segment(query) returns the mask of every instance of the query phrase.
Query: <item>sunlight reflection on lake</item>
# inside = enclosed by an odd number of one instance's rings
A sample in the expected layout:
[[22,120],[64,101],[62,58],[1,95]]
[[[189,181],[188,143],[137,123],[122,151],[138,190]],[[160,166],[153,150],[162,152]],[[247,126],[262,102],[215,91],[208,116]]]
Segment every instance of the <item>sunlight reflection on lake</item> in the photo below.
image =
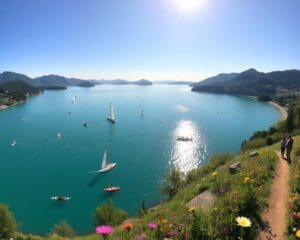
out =
[[[204,137],[199,130],[195,122],[184,120],[182,120],[177,123],[177,127],[175,129],[173,133],[173,145],[171,155],[171,160],[170,164],[174,165],[180,169],[180,171],[185,172],[185,173],[196,167],[206,158],[208,153],[207,150],[207,144]],[[178,137],[190,138],[190,140],[185,141],[179,140],[178,141]]]

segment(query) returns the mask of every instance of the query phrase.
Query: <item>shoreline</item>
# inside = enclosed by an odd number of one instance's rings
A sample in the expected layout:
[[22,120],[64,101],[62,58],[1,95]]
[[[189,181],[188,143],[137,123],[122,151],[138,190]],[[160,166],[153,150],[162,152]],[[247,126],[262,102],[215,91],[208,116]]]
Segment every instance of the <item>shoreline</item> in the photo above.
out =
[[288,113],[286,109],[278,104],[274,102],[270,101],[267,103],[269,104],[277,109],[277,110],[281,115],[281,119],[279,120],[286,120],[288,115]]
[[0,105],[0,111],[3,110],[13,107],[17,105],[26,102],[23,100],[21,101],[16,102],[11,105],[7,106],[8,105]]

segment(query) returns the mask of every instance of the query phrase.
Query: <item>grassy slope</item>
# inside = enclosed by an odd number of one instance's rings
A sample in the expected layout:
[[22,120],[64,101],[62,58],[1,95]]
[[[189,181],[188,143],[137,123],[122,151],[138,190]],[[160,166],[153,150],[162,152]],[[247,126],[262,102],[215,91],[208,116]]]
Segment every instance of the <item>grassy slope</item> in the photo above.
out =
[[294,138],[294,149],[292,157],[292,164],[290,168],[290,188],[289,207],[288,211],[289,211],[288,219],[287,232],[290,236],[289,239],[294,240],[298,239],[300,238],[296,238],[295,230],[300,230],[300,160],[300,136],[298,136]]

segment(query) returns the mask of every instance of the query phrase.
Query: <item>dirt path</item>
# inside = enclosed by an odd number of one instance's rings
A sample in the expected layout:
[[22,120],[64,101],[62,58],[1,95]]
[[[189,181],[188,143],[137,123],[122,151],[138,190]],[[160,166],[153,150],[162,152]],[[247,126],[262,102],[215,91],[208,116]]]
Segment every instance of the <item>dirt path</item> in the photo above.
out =
[[266,225],[266,228],[260,232],[258,240],[285,240],[287,239],[284,233],[285,232],[287,208],[288,196],[289,167],[286,161],[280,157],[280,153],[277,153],[279,160],[278,165],[276,171],[276,175],[271,186],[269,199],[268,202],[268,207],[263,213],[262,217]]

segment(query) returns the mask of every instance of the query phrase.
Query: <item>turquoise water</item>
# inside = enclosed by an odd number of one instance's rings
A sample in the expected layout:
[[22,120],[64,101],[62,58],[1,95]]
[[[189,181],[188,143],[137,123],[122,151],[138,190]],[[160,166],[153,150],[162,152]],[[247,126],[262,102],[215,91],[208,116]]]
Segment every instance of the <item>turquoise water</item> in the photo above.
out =
[[[47,91],[41,95],[33,97],[25,103],[0,112],[0,201],[9,205],[22,231],[43,234],[50,232],[54,224],[64,220],[68,221],[78,233],[87,233],[93,230],[92,216],[96,207],[111,197],[116,205],[135,215],[143,200],[149,205],[159,202],[159,184],[169,165],[175,164],[184,172],[203,163],[214,153],[228,151],[237,153],[242,141],[250,136],[254,131],[268,128],[281,117],[273,107],[250,98],[233,96],[208,94],[191,92],[187,86],[178,86],[156,85],[147,87],[137,86],[114,86],[106,85],[93,88],[70,88],[65,91]],[[99,176],[90,172],[99,168],[105,148],[107,148],[109,160],[117,163],[117,167],[109,173]],[[110,101],[114,105],[117,124],[113,125],[106,121]],[[57,194],[71,196],[71,201],[60,203],[51,201],[50,197]],[[103,188],[109,185],[117,185],[121,187],[121,191],[112,195],[103,193]],[[193,142],[176,142],[177,136],[193,137]],[[82,127],[84,122],[90,122],[89,128]],[[71,103],[74,95],[78,96],[76,103]],[[57,132],[61,132],[61,139],[57,138]],[[12,141],[16,141],[15,146],[11,146]],[[145,111],[141,118],[141,109]]]

